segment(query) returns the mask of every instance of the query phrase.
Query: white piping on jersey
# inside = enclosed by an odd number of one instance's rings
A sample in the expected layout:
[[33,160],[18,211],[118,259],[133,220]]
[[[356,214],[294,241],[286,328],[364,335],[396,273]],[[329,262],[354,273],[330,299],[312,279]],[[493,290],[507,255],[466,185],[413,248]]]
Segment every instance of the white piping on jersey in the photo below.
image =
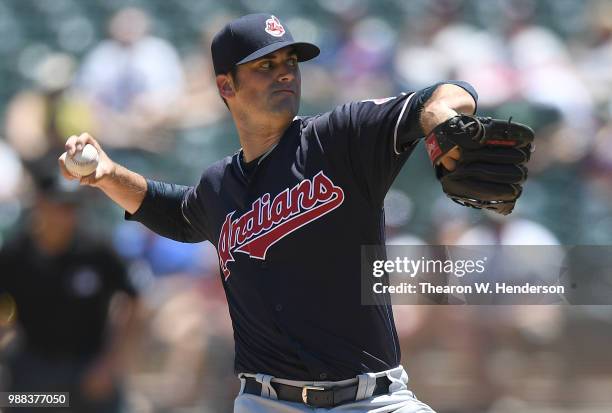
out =
[[[262,155],[261,156],[257,163],[258,167],[262,161],[275,149],[278,144],[279,144],[280,140],[276,143]],[[242,168],[241,163],[240,157],[241,158],[243,151],[242,147],[238,152],[238,166],[243,176],[247,176]]]
[[[403,106],[399,116],[396,123],[394,130],[394,148],[393,148],[396,155],[400,155],[401,154],[398,150],[397,145],[397,134],[399,126],[400,123],[409,102],[414,95],[414,93],[412,93],[406,100]],[[417,142],[415,139],[415,143]]]
[[240,159],[242,155],[242,148],[240,148],[240,150],[236,153],[238,158],[237,162],[238,166],[239,169],[242,175],[246,177],[246,175],[242,168],[241,164],[241,160]]
[[[258,166],[263,160],[263,159],[267,157],[278,144],[280,142],[277,142],[267,151],[262,155],[257,164]],[[181,206],[181,212],[183,217],[189,225],[193,227],[193,225],[190,221],[186,216],[183,209],[182,204]],[[241,162],[239,158],[238,162],[238,166],[243,176],[246,176],[241,166]],[[243,151],[242,147],[237,153],[240,159],[241,154]]]
[[186,216],[183,209],[183,205],[181,205],[181,212],[184,219],[191,227],[194,227],[192,223],[190,221]]
[[258,165],[275,149],[278,144],[279,144],[280,140],[276,143],[267,151],[261,156],[257,164]]

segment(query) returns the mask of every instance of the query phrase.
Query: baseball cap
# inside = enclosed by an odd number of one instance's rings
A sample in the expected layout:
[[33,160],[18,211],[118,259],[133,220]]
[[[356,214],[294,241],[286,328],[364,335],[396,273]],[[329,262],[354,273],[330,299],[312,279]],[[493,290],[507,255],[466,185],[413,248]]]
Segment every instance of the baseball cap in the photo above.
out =
[[230,22],[217,33],[213,39],[211,49],[215,75],[228,73],[235,66],[252,61],[287,46],[294,46],[299,62],[309,60],[317,56],[320,52],[319,48],[313,44],[305,42],[296,42],[287,28],[283,26],[278,18],[272,14],[258,13],[243,16]]

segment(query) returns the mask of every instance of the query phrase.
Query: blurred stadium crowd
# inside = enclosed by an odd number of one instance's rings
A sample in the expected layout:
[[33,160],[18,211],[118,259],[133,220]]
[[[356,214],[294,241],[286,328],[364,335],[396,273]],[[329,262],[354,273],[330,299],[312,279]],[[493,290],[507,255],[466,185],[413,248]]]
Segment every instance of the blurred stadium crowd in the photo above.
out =
[[[320,57],[302,66],[302,115],[327,111],[335,104],[419,89],[445,79],[468,80],[480,94],[479,113],[524,122],[537,130],[536,151],[529,165],[530,177],[514,214],[501,219],[452,204],[442,193],[423,150],[417,149],[396,181],[386,201],[388,239],[391,243],[557,245],[612,245],[612,2],[608,0],[293,0],[171,0],[0,0],[0,248],[21,233],[30,217],[39,170],[57,170],[55,162],[68,136],[87,131],[99,140],[111,158],[151,178],[192,185],[208,164],[239,149],[232,122],[216,90],[209,53],[212,35],[231,17],[270,9],[285,21],[296,38],[312,41],[323,49]],[[610,411],[612,404],[612,310],[608,307],[476,307],[460,308],[396,306],[395,311],[406,365],[416,394],[441,413],[496,412]],[[126,263],[129,277],[141,296],[131,353],[122,368],[128,404],[134,412],[229,412],[239,384],[232,374],[232,335],[214,249],[210,244],[184,245],[158,237],[139,225],[123,222],[123,212],[94,190],[83,189],[78,221],[83,231],[109,242]],[[0,354],[20,351],[11,320],[0,296]],[[0,388],[4,376],[0,356]]]

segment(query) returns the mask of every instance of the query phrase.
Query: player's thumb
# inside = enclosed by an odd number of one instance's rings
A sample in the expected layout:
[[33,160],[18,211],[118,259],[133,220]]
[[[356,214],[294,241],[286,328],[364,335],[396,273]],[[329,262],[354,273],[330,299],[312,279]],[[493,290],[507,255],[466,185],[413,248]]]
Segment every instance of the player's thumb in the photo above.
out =
[[116,167],[116,165],[110,158],[106,157],[105,158],[101,157],[100,161],[96,169],[92,174],[85,178],[85,184],[92,186],[99,186],[106,179],[113,175]]
[[66,158],[67,154],[65,151],[58,159],[58,165],[61,173],[64,178],[68,180],[73,180],[78,179],[69,173],[65,165]]

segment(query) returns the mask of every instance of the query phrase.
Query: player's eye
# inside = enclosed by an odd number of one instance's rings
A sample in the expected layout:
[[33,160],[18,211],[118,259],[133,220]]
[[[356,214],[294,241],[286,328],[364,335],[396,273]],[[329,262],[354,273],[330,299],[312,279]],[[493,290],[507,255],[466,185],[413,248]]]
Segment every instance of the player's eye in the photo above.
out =
[[262,61],[259,66],[260,68],[265,69],[270,69],[272,68],[272,64],[271,61],[267,60],[266,61]]
[[297,57],[292,57],[288,59],[288,64],[293,67],[297,66],[298,62]]

